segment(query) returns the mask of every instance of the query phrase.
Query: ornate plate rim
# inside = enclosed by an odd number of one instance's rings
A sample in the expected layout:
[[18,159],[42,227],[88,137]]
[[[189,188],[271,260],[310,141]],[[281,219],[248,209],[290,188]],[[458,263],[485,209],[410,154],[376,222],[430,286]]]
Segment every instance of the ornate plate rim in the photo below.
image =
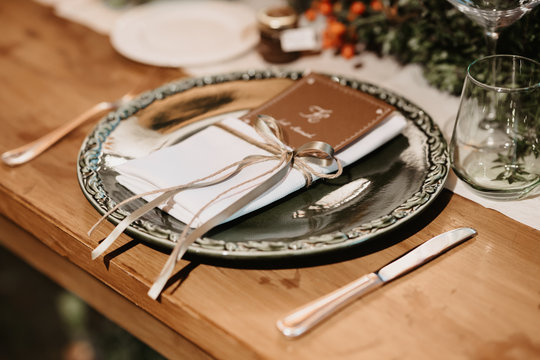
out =
[[[241,260],[258,258],[281,258],[291,256],[315,255],[324,252],[350,247],[383,234],[410,220],[424,210],[439,194],[442,190],[449,172],[449,159],[446,142],[441,132],[430,116],[423,110],[403,97],[376,85],[341,75],[325,74],[335,81],[347,86],[375,95],[393,105],[426,136],[428,171],[423,182],[412,196],[389,213],[369,222],[361,224],[346,232],[337,231],[292,242],[267,242],[263,241],[234,243],[203,237],[189,247],[188,254],[193,254],[223,259]],[[79,152],[77,164],[77,173],[79,184],[87,200],[102,214],[112,208],[115,204],[104,189],[98,174],[100,168],[101,146],[119,122],[131,116],[155,101],[193,88],[231,81],[279,78],[299,79],[304,75],[305,71],[281,70],[251,70],[199,77],[190,77],[171,82],[145,93],[103,118],[83,141]],[[171,249],[178,235],[170,229],[162,228],[148,221],[138,220],[127,228],[125,233],[148,243]],[[120,209],[109,216],[108,220],[114,224],[119,223],[128,213]]]

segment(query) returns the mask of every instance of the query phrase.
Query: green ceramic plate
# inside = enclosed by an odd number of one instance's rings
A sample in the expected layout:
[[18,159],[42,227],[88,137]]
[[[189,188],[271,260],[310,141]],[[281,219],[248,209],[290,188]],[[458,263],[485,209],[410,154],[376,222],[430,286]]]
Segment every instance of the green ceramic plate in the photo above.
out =
[[[413,218],[434,200],[442,189],[449,170],[447,147],[441,133],[432,120],[423,110],[403,98],[377,86],[341,76],[330,76],[333,80],[351,88],[366,92],[395,106],[409,121],[403,133],[370,155],[347,167],[344,174],[338,179],[318,182],[310,188],[301,190],[261,210],[216,228],[189,248],[189,254],[231,259],[277,258],[301,255],[309,255],[352,246],[381,235]],[[77,171],[81,188],[92,205],[102,214],[132,194],[116,182],[116,175],[113,166],[178,142],[195,131],[230,114],[241,114],[266,101],[303,76],[302,72],[265,70],[241,72],[197,78],[182,79],[146,93],[104,118],[86,138],[79,154]],[[171,249],[184,224],[156,208],[132,225],[126,230],[133,238]],[[142,202],[142,199],[109,216],[110,222],[117,223]]]

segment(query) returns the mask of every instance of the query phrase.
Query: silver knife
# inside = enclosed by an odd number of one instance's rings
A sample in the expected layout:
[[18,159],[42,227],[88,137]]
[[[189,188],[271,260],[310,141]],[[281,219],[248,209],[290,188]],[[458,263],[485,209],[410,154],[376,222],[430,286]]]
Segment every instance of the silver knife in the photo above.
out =
[[338,289],[295,310],[283,318],[277,321],[277,328],[286,336],[292,338],[301,335],[332,314],[354,300],[409,272],[447,251],[453,247],[475,236],[477,232],[471,228],[460,228],[439,235],[423,243],[375,272],[366,275]]

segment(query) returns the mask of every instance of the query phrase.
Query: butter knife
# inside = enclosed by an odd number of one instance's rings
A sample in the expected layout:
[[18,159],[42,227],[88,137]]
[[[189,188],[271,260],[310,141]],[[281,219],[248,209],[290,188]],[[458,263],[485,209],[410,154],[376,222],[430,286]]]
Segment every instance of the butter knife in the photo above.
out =
[[459,228],[439,235],[423,243],[375,272],[366,275],[334,291],[299,308],[277,321],[277,328],[286,336],[292,338],[303,334],[341,308],[360,297],[405,274],[424,264],[459,244],[475,236],[477,232],[471,228]]
[[103,101],[96,104],[75,118],[52,131],[31,142],[11,150],[4,152],[1,156],[2,161],[9,166],[17,166],[28,162],[44,152],[72,131],[83,124],[87,121],[104,112],[117,109],[122,105],[126,103],[134,97],[134,93],[128,93],[118,100],[109,102]]

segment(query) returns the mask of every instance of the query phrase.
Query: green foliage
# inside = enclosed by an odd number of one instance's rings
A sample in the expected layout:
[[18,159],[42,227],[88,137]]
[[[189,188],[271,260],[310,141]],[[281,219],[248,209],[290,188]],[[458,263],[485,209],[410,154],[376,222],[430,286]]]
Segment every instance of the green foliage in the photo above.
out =
[[[460,94],[467,66],[474,60],[488,54],[483,29],[445,0],[402,0],[384,1],[387,11],[393,8],[394,12],[386,11],[374,11],[369,5],[370,1],[364,0],[367,11],[354,20],[348,20],[348,10],[352,1],[348,0],[333,0],[336,18],[348,26],[349,30],[354,33],[356,42],[364,44],[366,48],[382,56],[392,56],[402,64],[416,63],[423,65],[425,78],[434,86],[442,90],[456,95]],[[538,61],[540,56],[540,7],[537,8],[509,27],[501,31],[497,53],[515,54],[525,56]],[[297,0],[290,3],[301,12],[313,5],[313,1]]]
[[516,163],[516,160],[505,155],[499,153],[498,159],[493,162],[498,163],[498,165],[491,167],[495,169],[502,169],[502,172],[497,176],[495,180],[506,180],[510,184],[517,182],[527,182],[531,174],[525,170],[523,165],[519,163]]

